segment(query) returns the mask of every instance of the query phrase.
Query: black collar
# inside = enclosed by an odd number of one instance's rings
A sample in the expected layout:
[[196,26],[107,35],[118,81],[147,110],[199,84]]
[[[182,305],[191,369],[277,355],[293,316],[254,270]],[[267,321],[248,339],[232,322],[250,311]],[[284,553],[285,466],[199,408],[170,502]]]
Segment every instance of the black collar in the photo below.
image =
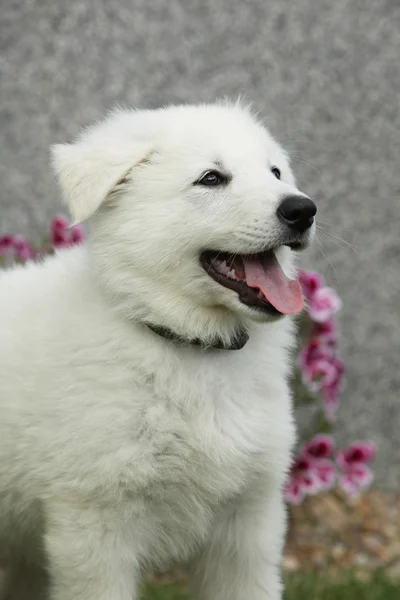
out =
[[211,343],[207,343],[199,338],[189,339],[185,338],[165,327],[155,325],[146,323],[147,327],[160,336],[166,339],[177,343],[181,345],[187,345],[200,346],[206,349],[231,350],[239,350],[243,348],[249,339],[249,335],[245,329],[239,329],[237,333],[230,344],[226,345],[221,338],[217,338]]

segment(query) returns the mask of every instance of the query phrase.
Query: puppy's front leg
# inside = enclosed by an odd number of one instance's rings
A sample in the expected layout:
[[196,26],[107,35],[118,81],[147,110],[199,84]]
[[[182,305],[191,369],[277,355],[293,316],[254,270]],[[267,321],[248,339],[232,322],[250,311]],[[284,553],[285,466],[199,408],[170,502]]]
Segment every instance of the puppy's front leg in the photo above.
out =
[[51,600],[135,600],[137,592],[138,564],[136,560],[134,542],[130,530],[114,510],[81,508],[75,507],[58,506],[51,508],[47,525],[47,532],[45,538],[45,546],[48,557],[50,578]]
[[280,566],[286,528],[286,513],[280,490],[277,488],[271,491],[254,490],[245,496],[216,523],[214,530],[205,550],[191,568],[195,597],[199,600],[279,600],[282,596],[282,588],[280,572]]

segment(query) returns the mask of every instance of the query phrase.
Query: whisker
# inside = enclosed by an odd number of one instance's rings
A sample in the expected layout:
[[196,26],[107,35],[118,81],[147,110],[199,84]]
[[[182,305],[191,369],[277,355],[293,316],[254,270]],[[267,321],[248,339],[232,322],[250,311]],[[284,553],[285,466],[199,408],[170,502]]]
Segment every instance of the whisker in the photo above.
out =
[[304,159],[294,155],[295,154],[290,154],[290,158],[293,160],[296,160],[304,164],[315,171],[317,173],[320,175],[322,175],[320,170],[316,167]]
[[354,248],[361,248],[361,247],[349,242],[349,241],[345,239],[340,236],[335,232],[331,230],[324,226],[320,226],[319,223],[317,226],[325,233],[326,233],[351,246]]
[[310,196],[310,199],[314,201],[315,202],[317,202],[321,200],[327,200],[327,197],[325,195],[321,194],[320,195],[314,196]]
[[340,280],[337,273],[336,269],[333,264],[328,257],[327,253],[324,250],[322,240],[316,234],[315,240],[317,244],[318,248],[332,270],[334,274],[334,276],[337,282],[341,281]]
[[330,240],[338,245],[339,247],[351,249],[355,254],[360,257],[358,250],[362,248],[354,245],[342,238],[333,232],[317,224],[317,229],[324,234],[329,237]]
[[[213,262],[212,260],[209,266],[207,271],[206,271],[208,276],[212,267],[212,262]],[[219,251],[216,256],[215,256],[213,260],[219,259],[218,258],[222,252],[223,251]]]
[[[320,220],[317,216],[317,219],[318,225],[322,225],[326,227],[327,231],[328,229],[328,228],[332,227],[332,223],[330,223]],[[351,226],[347,227],[341,226],[339,227],[335,225],[335,229],[339,230],[340,231],[349,231],[353,229]],[[333,233],[331,229],[328,230]],[[316,199],[312,198],[310,199],[314,200]]]
[[[297,129],[286,131],[288,132],[283,132],[280,136],[275,138],[276,139],[278,143],[282,143],[285,137],[289,136],[287,135],[292,135],[298,132],[299,130],[299,128],[295,128]],[[288,141],[284,142],[285,144],[290,143],[296,143],[293,141],[286,140]]]

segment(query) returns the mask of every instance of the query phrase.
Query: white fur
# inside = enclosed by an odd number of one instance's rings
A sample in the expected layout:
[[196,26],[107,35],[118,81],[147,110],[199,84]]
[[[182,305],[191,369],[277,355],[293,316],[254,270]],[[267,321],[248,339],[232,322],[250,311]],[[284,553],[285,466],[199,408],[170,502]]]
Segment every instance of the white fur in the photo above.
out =
[[[282,597],[279,570],[286,523],[281,493],[295,435],[287,379],[290,367],[288,353],[293,341],[291,319],[262,318],[239,302],[235,293],[214,283],[199,264],[200,251],[211,247],[247,254],[279,243],[281,233],[275,213],[281,197],[297,191],[286,155],[249,110],[238,105],[223,104],[144,111],[119,111],[87,131],[73,144],[53,148],[54,164],[75,223],[88,218],[90,232],[87,245],[59,252],[41,264],[30,264],[0,273],[0,541],[13,560],[9,586],[14,586],[13,574],[26,583],[26,598],[44,598],[39,583],[45,559],[50,579],[52,600],[131,600],[137,597],[139,573],[143,567],[166,568],[176,562],[187,563],[195,596],[200,600],[277,600]],[[232,351],[180,346],[154,334],[145,322],[166,326],[187,338],[230,339],[239,324],[247,328],[251,337],[244,349]],[[233,177],[228,187],[215,189],[192,185],[202,172],[212,168],[218,160]],[[283,246],[277,254],[286,273],[293,273],[291,250]],[[280,182],[270,172],[272,165],[282,169]]]

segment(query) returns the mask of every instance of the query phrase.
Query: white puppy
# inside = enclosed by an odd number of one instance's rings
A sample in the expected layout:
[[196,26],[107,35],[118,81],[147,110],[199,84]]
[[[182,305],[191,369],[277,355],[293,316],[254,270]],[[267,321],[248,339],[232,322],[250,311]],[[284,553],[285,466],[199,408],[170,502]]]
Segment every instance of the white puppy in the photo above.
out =
[[44,598],[45,573],[49,574],[49,597],[54,600],[128,600],[137,599],[140,570],[147,567],[166,568],[177,562],[187,564],[195,597],[201,600],[276,600],[282,596],[279,569],[285,530],[285,513],[281,490],[289,465],[295,435],[288,384],[293,331],[290,315],[302,310],[302,296],[292,263],[293,251],[307,246],[313,236],[315,204],[296,189],[286,154],[248,110],[238,105],[179,106],[151,111],[119,111],[83,133],[74,144],[53,147],[53,162],[74,222],[89,222],[88,244],[61,252],[39,264],[16,267],[0,274],[0,539],[13,565],[8,582],[10,598],[18,586],[26,588],[26,598]]

